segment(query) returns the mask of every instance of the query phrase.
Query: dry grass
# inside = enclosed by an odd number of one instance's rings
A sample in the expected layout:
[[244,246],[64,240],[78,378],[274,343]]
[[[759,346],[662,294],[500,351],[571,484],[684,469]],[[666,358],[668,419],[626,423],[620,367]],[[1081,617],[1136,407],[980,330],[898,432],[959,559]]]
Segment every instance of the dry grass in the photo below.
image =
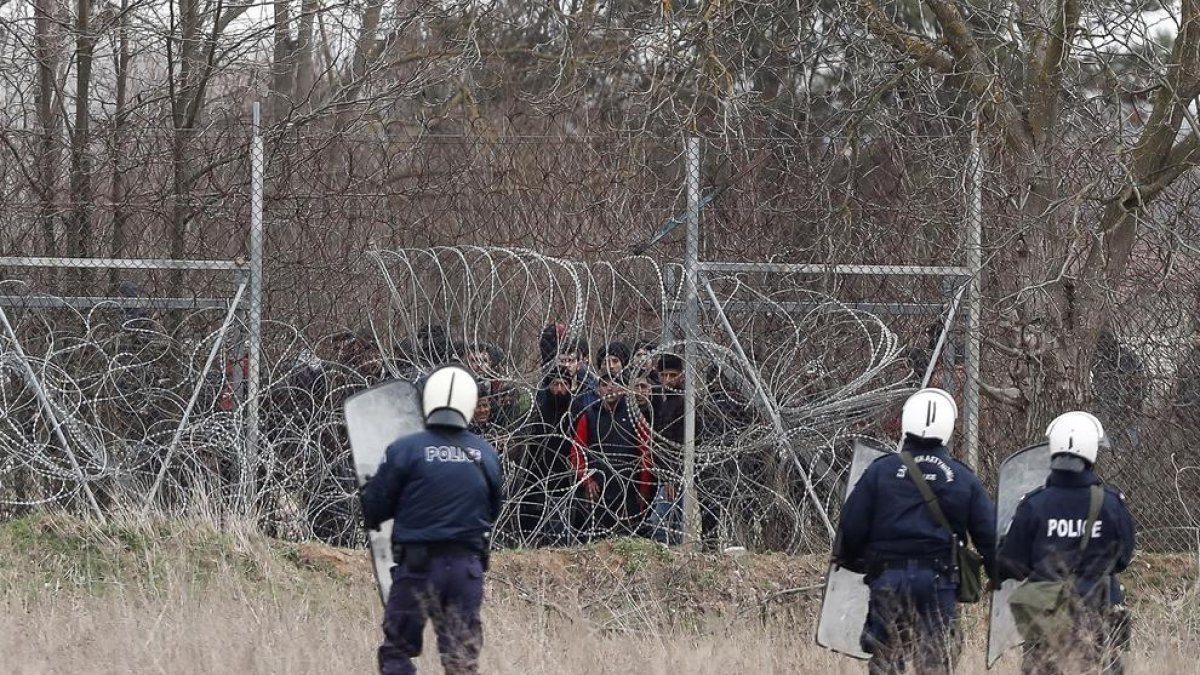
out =
[[[325,549],[274,544],[249,535],[221,534],[194,524],[125,525],[92,530],[61,519],[39,519],[0,527],[0,649],[5,673],[343,673],[372,671],[380,617],[372,581],[357,556]],[[825,652],[811,643],[815,593],[807,591],[815,562],[767,556],[736,562],[665,555],[630,544],[616,544],[587,552],[503,555],[495,567],[485,619],[484,672],[529,674],[806,673],[864,673],[861,663]],[[1200,623],[1194,562],[1179,558],[1140,571],[1138,644],[1130,659],[1133,673],[1200,673]],[[969,640],[960,672],[982,672],[982,640]],[[421,672],[440,672],[433,655],[425,655]],[[966,619],[973,635],[980,636],[977,611]],[[1011,657],[998,672],[1016,672]]]

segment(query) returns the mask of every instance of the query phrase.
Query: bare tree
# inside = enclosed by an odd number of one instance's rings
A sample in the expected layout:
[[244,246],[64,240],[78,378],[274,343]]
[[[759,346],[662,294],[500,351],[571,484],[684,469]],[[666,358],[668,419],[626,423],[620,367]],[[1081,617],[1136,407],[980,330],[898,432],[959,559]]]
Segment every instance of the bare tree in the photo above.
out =
[[295,62],[296,50],[290,37],[291,23],[291,0],[275,0],[273,4],[274,18],[274,25],[272,55],[272,70],[270,100],[270,118],[275,121],[284,119],[294,102],[295,88]]
[[[1118,80],[1119,62],[1137,51],[1128,43],[1107,49],[1092,46],[1085,24],[1084,5],[1076,0],[1000,3],[992,9],[998,17],[1011,17],[1020,30],[993,35],[965,17],[966,8],[954,0],[923,0],[931,18],[928,26],[901,25],[876,0],[858,0],[859,13],[870,34],[924,69],[944,76],[947,85],[967,92],[979,112],[979,125],[992,141],[993,161],[1003,168],[1005,191],[994,204],[1004,218],[1012,214],[1021,224],[996,252],[994,264],[1008,272],[987,277],[1003,289],[995,309],[1007,339],[991,342],[992,349],[1012,357],[1005,372],[991,372],[1006,379],[984,388],[992,398],[1021,410],[1029,433],[1061,407],[1084,405],[1090,397],[1091,359],[1117,290],[1124,281],[1132,249],[1151,219],[1148,210],[1152,201],[1199,160],[1200,140],[1186,118],[1200,88],[1200,29],[1197,25],[1198,2],[1183,0],[1173,49],[1159,62],[1147,58],[1138,64],[1146,80],[1138,86],[1153,92],[1148,119],[1133,128],[1125,126],[1126,115],[1085,116],[1078,105],[1102,79]],[[1093,162],[1095,155],[1070,152],[1094,137],[1110,152],[1106,165],[1085,167],[1065,165],[1063,161]],[[1090,18],[1093,23],[1110,15],[1138,13],[1134,8],[1101,5]],[[1131,91],[1120,81],[1115,82],[1123,101],[1101,100],[1105,106],[1128,109]],[[1132,132],[1136,137],[1126,146],[1122,139]]]
[[[96,40],[92,22],[92,0],[77,0],[75,23],[75,81],[73,122],[70,135],[70,189],[71,205],[66,227],[66,252],[71,257],[88,257],[91,251],[92,229],[92,204],[91,183],[92,165],[89,145],[91,141],[89,106],[93,56]],[[82,268],[75,277],[74,283],[81,291],[89,286],[90,272]]]
[[43,245],[48,255],[56,255],[58,249],[56,233],[57,210],[56,206],[57,164],[60,145],[58,137],[61,121],[59,112],[60,90],[57,84],[58,58],[58,40],[54,33],[56,9],[54,0],[39,0],[34,4],[35,20],[34,50],[37,73],[37,85],[36,90],[38,135],[40,140],[37,152],[37,183],[33,188],[38,196]]
[[[131,61],[130,40],[130,26],[131,16],[129,0],[122,0],[117,25],[117,44],[114,57],[115,75],[115,106],[110,143],[112,172],[110,187],[110,199],[113,210],[109,254],[117,259],[126,254],[128,208],[125,202],[127,191],[126,169],[128,161],[124,155],[126,147],[126,128],[130,111],[128,98]],[[110,275],[110,285],[114,290],[119,283],[118,272],[114,269]]]

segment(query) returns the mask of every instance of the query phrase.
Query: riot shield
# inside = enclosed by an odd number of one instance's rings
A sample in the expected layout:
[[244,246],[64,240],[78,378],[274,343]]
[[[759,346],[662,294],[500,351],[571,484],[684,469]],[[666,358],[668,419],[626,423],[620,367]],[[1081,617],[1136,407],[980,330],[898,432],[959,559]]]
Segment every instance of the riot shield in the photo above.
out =
[[[1026,494],[1044,484],[1050,472],[1049,445],[1041,444],[1026,448],[1008,457],[1000,466],[996,502],[997,519],[997,537],[1001,539],[1007,530],[1017,506]],[[1023,640],[1019,634],[1009,607],[1009,598],[1020,582],[1012,580],[1007,580],[993,592],[991,600],[988,642],[987,665],[990,669],[1005,651],[1021,644]]]
[[[359,487],[378,470],[388,446],[399,437],[423,430],[424,426],[416,388],[409,382],[393,379],[347,398],[345,405],[345,420]],[[391,584],[391,569],[393,562],[391,543],[392,523],[389,519],[379,529],[367,532],[381,599],[386,604]]]
[[[864,581],[864,575],[841,567],[832,562],[829,566],[817,632],[817,644],[828,649],[862,659],[870,657],[861,649],[860,640],[867,616],[869,600],[869,590]],[[867,467],[877,459],[888,454],[893,450],[870,446],[856,439],[853,459],[847,478],[843,502],[849,495]]]

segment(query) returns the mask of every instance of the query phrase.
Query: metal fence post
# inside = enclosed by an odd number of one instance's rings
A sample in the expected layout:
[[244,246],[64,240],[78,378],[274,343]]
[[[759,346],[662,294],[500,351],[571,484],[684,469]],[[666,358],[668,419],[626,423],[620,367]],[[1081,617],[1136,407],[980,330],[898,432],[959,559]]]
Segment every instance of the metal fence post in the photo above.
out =
[[688,137],[685,141],[686,181],[687,191],[687,220],[685,244],[684,303],[684,358],[685,362],[683,472],[684,535],[686,544],[696,545],[700,538],[699,506],[697,500],[695,481],[696,465],[696,400],[697,382],[700,376],[698,365],[697,327],[699,314],[698,301],[700,165],[700,138]]
[[675,313],[672,308],[676,306],[676,293],[677,285],[674,267],[666,266],[663,278],[664,290],[668,304],[663,308],[664,316],[660,337],[660,344],[665,345],[674,340],[676,321]]
[[263,270],[264,225],[263,212],[264,150],[260,126],[261,104],[257,101],[253,105],[253,117],[251,147],[250,222],[249,253],[250,258],[248,312],[248,369],[246,425],[246,441],[242,449],[239,477],[243,508],[248,508],[252,498],[251,490],[258,450],[260,405],[259,400],[262,342]]
[[966,252],[969,275],[967,282],[967,321],[965,359],[966,375],[965,379],[964,444],[965,457],[968,465],[978,469],[980,398],[981,294],[980,288],[982,263],[982,155],[979,142],[977,117],[972,129],[967,172],[968,189],[967,212]]

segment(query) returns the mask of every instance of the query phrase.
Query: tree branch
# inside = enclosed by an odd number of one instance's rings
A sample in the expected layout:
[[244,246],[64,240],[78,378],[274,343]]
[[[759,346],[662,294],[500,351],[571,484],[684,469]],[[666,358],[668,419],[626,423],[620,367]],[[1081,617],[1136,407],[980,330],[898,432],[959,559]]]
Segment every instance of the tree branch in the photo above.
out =
[[924,0],[934,14],[941,28],[946,42],[955,56],[961,72],[967,77],[969,88],[984,110],[991,113],[1005,135],[1011,148],[1021,157],[1027,159],[1032,158],[1034,153],[1033,139],[1021,113],[1014,104],[999,77],[991,70],[971,32],[953,0]]
[[1142,184],[1123,194],[1125,208],[1132,209],[1147,204],[1176,180],[1182,174],[1200,164],[1200,134],[1193,132],[1175,146],[1166,159],[1164,168],[1159,171],[1152,182]]
[[1023,405],[1024,401],[1021,395],[1020,389],[1016,387],[998,387],[989,385],[981,381],[977,384],[979,384],[980,391],[990,399],[1002,404],[1014,407],[1019,407]]
[[1028,120],[1034,139],[1040,143],[1045,143],[1056,123],[1059,98],[1066,58],[1077,32],[1080,18],[1080,6],[1078,0],[1060,0],[1058,11],[1047,37],[1044,51],[1040,59],[1034,54],[1031,59],[1035,71],[1030,79],[1027,98],[1030,102]]
[[1175,143],[1183,121],[1188,115],[1188,107],[1200,92],[1200,0],[1181,0],[1182,19],[1163,87],[1158,90],[1150,116],[1133,150],[1130,184],[1118,198],[1107,203],[1099,225],[1104,235],[1102,247],[1093,247],[1087,263],[1094,269],[1101,269],[1110,288],[1116,287],[1125,271],[1134,245],[1137,231],[1137,219],[1132,217],[1134,212],[1144,209],[1151,197],[1160,193],[1176,178],[1196,163],[1200,152],[1195,130],[1181,142]]
[[942,47],[924,38],[905,31],[885,15],[874,0],[859,0],[859,13],[870,31],[878,36],[898,51],[930,67],[935,71],[948,74],[954,71],[954,62],[950,55],[943,51]]
[[941,46],[921,37],[908,33],[885,15],[874,0],[859,0],[859,13],[869,30],[894,48],[937,72],[946,73],[961,73],[967,78],[969,89],[984,110],[992,114],[1014,150],[1022,158],[1032,158],[1034,146],[1032,137],[1021,113],[1013,103],[999,78],[991,70],[960,12],[952,0],[924,0],[935,16],[942,31],[944,42],[953,55],[946,53]]
[[209,80],[215,70],[216,62],[216,46],[220,35],[218,31],[223,24],[220,19],[223,7],[222,0],[218,0],[216,6],[216,16],[205,61],[203,65],[203,70],[186,115],[186,127],[191,128],[195,123],[201,110]]

